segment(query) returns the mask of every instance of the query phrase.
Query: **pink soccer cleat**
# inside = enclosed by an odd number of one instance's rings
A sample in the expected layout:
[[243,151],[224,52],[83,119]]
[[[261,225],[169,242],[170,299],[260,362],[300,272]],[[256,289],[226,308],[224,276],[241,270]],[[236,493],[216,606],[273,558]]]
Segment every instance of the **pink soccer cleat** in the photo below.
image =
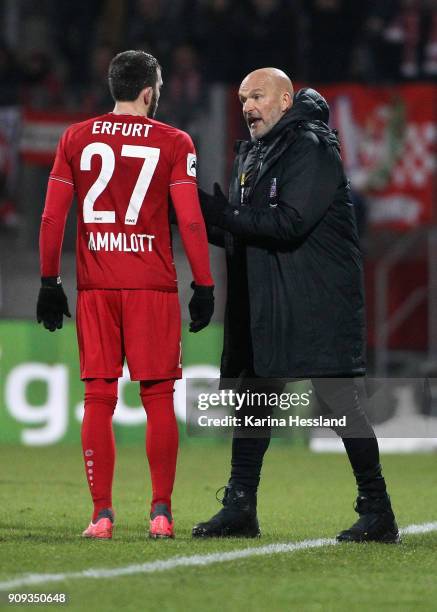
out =
[[156,504],[150,516],[150,520],[149,537],[155,539],[175,538],[174,529],[174,522],[166,504]]
[[95,522],[91,521],[87,529],[83,531],[82,536],[86,538],[101,539],[112,539],[112,535],[114,519],[114,512],[110,509],[105,509],[100,511],[97,518]]

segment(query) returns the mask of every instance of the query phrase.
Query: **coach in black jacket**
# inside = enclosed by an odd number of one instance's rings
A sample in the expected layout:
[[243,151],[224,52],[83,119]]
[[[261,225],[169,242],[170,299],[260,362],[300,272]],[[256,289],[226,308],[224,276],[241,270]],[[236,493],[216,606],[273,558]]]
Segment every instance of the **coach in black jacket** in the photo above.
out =
[[[361,408],[353,377],[365,374],[365,337],[363,271],[354,213],[342,164],[338,139],[328,126],[329,110],[325,99],[313,89],[302,89],[293,97],[292,83],[284,73],[275,69],[262,69],[249,74],[240,85],[239,96],[252,140],[237,143],[228,200],[216,184],[213,196],[199,192],[210,241],[226,250],[228,280],[221,379],[240,378],[240,389],[249,378],[256,382],[256,390],[282,391],[285,383],[282,379],[311,378],[322,407],[335,415],[346,414],[356,437],[344,436],[343,440],[357,480],[359,522],[338,536],[340,540],[399,541],[399,536],[382,475],[377,442],[370,424]],[[224,508],[209,521],[195,526],[193,536],[257,535],[256,494],[263,458],[271,436],[268,430],[263,438],[240,437],[236,431],[233,442],[231,478],[223,500]]]
[[[332,375],[363,375],[365,370],[365,334],[362,262],[352,206],[348,196],[348,186],[341,162],[337,137],[326,127],[329,113],[325,99],[310,88],[296,94],[293,106],[261,140],[237,143],[237,153],[230,185],[230,208],[226,207],[221,224],[228,232],[216,227],[211,233],[226,248],[228,277],[228,297],[225,320],[225,337],[222,366],[222,377],[236,377],[247,365],[242,347],[252,340],[254,372],[262,377],[312,377]],[[253,148],[263,162],[250,189],[252,195],[242,202],[240,185],[245,161]]]

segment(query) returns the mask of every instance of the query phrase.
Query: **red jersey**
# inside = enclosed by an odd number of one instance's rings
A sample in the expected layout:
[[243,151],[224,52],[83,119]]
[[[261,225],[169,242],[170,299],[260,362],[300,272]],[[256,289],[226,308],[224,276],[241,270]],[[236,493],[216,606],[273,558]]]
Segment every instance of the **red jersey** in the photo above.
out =
[[[176,291],[176,273],[173,259],[169,221],[169,189],[186,184],[191,196],[195,189],[196,222],[185,223],[206,245],[206,235],[198,204],[196,184],[196,153],[191,139],[188,134],[166,124],[142,116],[107,114],[73,125],[67,129],[59,143],[49,183],[55,181],[74,186],[77,196],[77,271],[78,289],[152,289]],[[194,279],[200,284],[212,284],[208,262],[202,279]],[[47,223],[51,220],[45,210],[42,221]]]

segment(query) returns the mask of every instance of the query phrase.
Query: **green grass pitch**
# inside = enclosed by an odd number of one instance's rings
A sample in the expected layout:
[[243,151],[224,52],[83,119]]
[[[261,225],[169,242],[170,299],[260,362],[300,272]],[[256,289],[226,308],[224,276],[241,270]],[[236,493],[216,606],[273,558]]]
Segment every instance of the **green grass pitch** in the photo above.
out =
[[[210,445],[190,439],[181,449],[173,506],[177,538],[173,541],[151,541],[146,538],[146,509],[150,499],[149,481],[143,447],[119,447],[114,489],[116,524],[113,541],[107,542],[82,540],[80,535],[90,519],[90,505],[79,446],[43,448],[1,447],[0,582],[30,573],[69,573],[91,568],[116,568],[182,556],[202,555],[270,544],[332,537],[356,518],[352,506],[355,495],[354,483],[346,457],[341,455],[317,455],[279,442],[273,443],[266,457],[259,499],[259,515],[263,537],[259,540],[228,540],[192,541],[189,531],[195,522],[207,518],[218,509],[214,491],[227,480],[230,448],[227,443]],[[102,579],[84,578],[17,588],[15,592],[66,593],[69,599],[66,610],[112,611],[122,609],[132,611],[242,611],[433,610],[437,610],[437,532],[405,536],[401,545],[337,545],[192,567],[180,567],[160,572]],[[383,466],[400,526],[437,520],[437,474],[435,456],[429,455],[383,455]],[[29,609],[29,605],[8,605],[5,593],[0,593],[0,606],[5,609]],[[38,609],[62,608],[58,604],[38,605]]]

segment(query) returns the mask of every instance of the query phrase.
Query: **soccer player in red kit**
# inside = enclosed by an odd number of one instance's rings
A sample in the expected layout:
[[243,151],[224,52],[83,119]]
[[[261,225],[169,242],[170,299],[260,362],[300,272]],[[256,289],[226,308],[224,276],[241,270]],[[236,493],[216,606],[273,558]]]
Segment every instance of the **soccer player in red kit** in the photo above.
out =
[[64,316],[70,316],[67,300],[60,279],[60,256],[66,219],[75,191],[77,196],[77,324],[81,377],[85,383],[85,407],[82,428],[82,443],[87,479],[94,505],[92,521],[82,535],[94,538],[111,538],[114,520],[112,489],[115,455],[112,419],[117,399],[117,383],[126,357],[132,380],[140,380],[140,396],[147,415],[146,451],[149,463],[153,491],[149,533],[151,537],[174,537],[174,528],[171,507],[171,497],[175,476],[178,445],[178,433],[173,404],[173,381],[181,377],[180,348],[180,312],[169,222],[169,195],[173,203],[184,247],[193,275],[193,296],[189,305],[191,319],[190,331],[196,332],[208,325],[213,313],[213,282],[210,271],[206,232],[198,200],[196,178],[196,153],[189,134],[154,120],[162,83],[160,66],[154,57],[142,51],[127,51],[114,56],[109,68],[108,82],[116,107],[110,113],[70,126],[60,140],[49,180],[40,233],[41,285],[37,307],[37,319],[50,331],[61,328]]

